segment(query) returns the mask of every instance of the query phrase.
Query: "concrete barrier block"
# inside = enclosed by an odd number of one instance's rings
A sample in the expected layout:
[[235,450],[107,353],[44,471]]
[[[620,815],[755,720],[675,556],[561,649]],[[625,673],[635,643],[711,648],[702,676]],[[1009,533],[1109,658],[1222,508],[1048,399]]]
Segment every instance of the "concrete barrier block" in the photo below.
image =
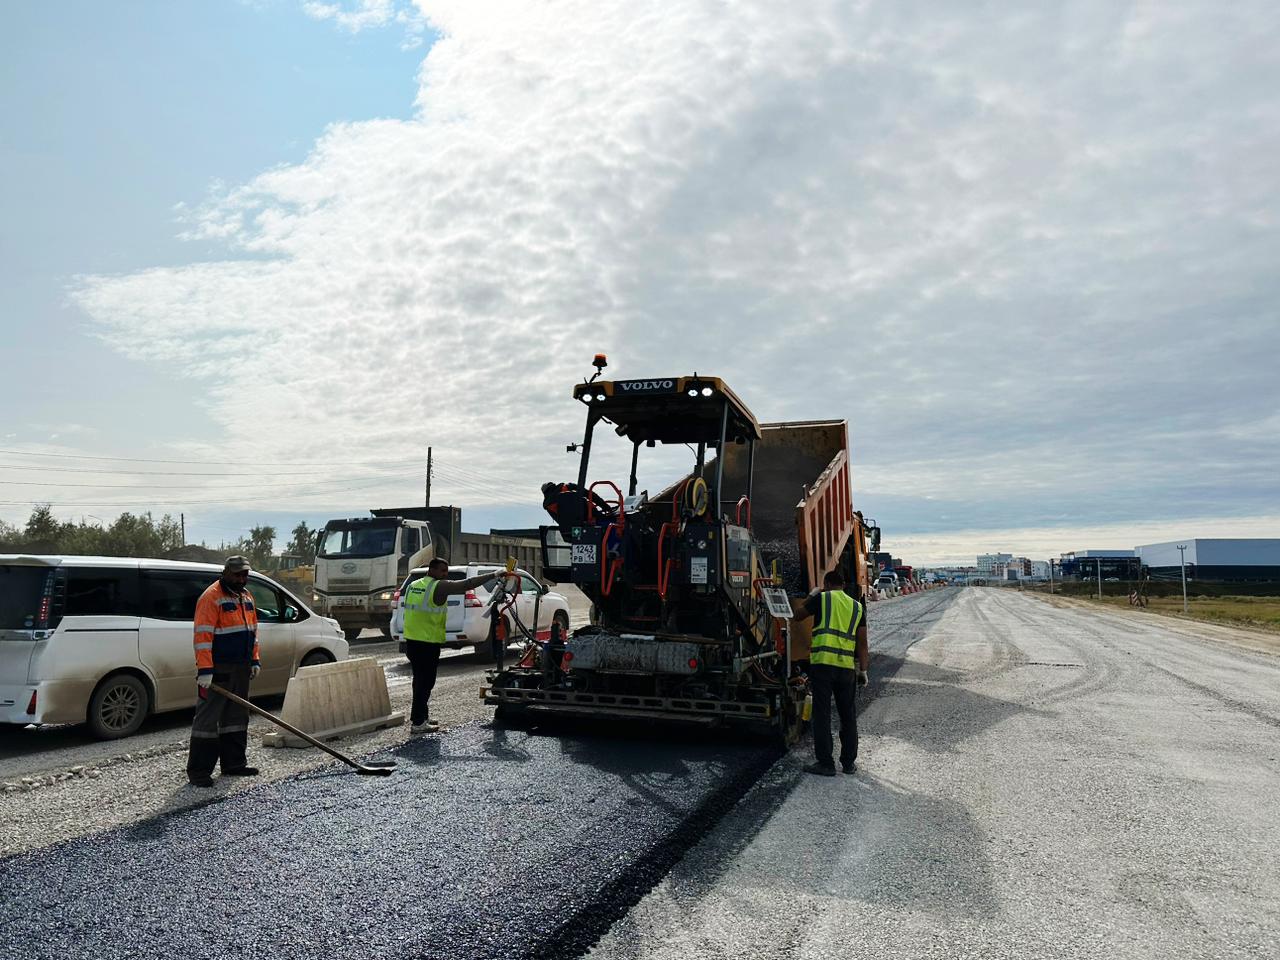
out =
[[[344,661],[300,668],[289,681],[281,716],[286,722],[318,739],[325,740],[402,724],[405,719],[404,712],[392,712],[384,668],[374,658],[357,658]],[[308,747],[305,741],[282,730],[264,735],[263,745],[275,747]]]

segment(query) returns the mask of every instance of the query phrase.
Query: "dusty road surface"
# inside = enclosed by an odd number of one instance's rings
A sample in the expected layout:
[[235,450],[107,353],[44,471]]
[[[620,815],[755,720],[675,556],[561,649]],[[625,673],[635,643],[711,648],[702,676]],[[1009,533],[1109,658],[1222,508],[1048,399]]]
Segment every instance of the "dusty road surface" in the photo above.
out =
[[[393,778],[358,778],[311,751],[250,749],[265,776],[197,792],[182,785],[188,717],[155,720],[141,738],[95,745],[74,729],[0,733],[0,782],[31,781],[0,797],[0,956],[50,957],[167,955],[405,957],[1187,957],[1272,956],[1280,935],[1280,810],[1280,660],[1128,618],[1054,606],[1013,592],[951,588],[872,605],[873,681],[862,701],[859,774],[828,779],[802,775],[803,750],[781,760],[752,742],[642,732],[611,737],[495,731],[476,696],[485,664],[471,656],[449,657],[432,705],[447,732],[410,741],[402,727],[345,744],[355,753],[399,760]],[[396,707],[407,705],[407,674],[394,650],[376,645],[352,650],[385,661]]]
[[809,957],[1208,958],[1280,956],[1280,659],[1197,638],[1187,625],[1060,608],[1012,591],[964,589],[862,716],[863,749],[857,777],[826,780],[796,774],[794,760],[781,763],[591,952],[593,958]]

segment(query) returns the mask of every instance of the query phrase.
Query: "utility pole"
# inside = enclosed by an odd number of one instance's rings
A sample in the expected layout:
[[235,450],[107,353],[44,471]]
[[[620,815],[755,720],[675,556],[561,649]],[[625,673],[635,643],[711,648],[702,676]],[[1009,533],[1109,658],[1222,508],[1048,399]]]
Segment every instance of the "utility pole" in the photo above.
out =
[[1183,602],[1183,610],[1185,616],[1188,612],[1188,607],[1186,577],[1185,554],[1186,544],[1181,544],[1177,547],[1180,553],[1180,562]]
[[433,469],[432,454],[432,447],[429,446],[428,451],[427,466],[425,488],[425,501],[424,506],[430,508],[431,490],[431,485]]
[[1098,597],[1099,601],[1103,599],[1103,593],[1101,571],[1101,558],[1095,558],[1097,567]]
[[186,546],[185,527],[185,514],[180,512],[180,520],[181,532],[182,546]]
[[1051,558],[1049,562],[1050,586],[1050,592],[1052,596],[1054,592],[1054,560]]

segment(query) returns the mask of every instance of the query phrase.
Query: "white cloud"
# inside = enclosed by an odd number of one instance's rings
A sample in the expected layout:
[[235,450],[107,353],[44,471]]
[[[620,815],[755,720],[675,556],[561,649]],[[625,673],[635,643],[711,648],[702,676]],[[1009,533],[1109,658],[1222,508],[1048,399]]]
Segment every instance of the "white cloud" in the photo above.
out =
[[405,30],[403,46],[406,50],[421,46],[424,38],[425,22],[412,3],[401,0],[358,0],[354,5],[320,0],[305,0],[302,7],[308,15],[321,20],[331,20],[344,29],[354,34],[366,29],[385,27],[395,23]]
[[[1280,217],[1280,71],[1274,58],[1280,9],[1265,3],[1083,3],[977,8],[938,3],[777,3],[420,2],[421,15],[439,35],[422,65],[415,119],[333,125],[303,164],[268,171],[191,214],[195,234],[233,245],[228,260],[83,281],[75,295],[110,345],[130,356],[187,371],[231,445],[269,435],[276,458],[413,459],[426,449],[492,481],[514,501],[535,503],[537,482],[569,473],[562,443],[579,433],[579,412],[567,394],[596,349],[609,351],[618,377],[705,371],[724,376],[763,419],[849,417],[861,503],[882,506],[907,530],[925,496],[997,517],[1002,503],[1021,498],[1082,516],[1099,503],[1132,517],[1267,512],[1280,462],[1275,437],[1248,427],[1280,414],[1275,374],[1277,221]],[[409,16],[390,1],[309,5],[311,12],[355,31]]]

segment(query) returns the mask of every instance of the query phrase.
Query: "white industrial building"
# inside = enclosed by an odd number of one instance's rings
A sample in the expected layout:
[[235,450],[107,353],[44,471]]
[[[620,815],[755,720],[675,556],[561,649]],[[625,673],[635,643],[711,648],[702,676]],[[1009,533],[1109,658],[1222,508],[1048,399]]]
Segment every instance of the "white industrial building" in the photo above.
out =
[[[1185,560],[1188,578],[1204,580],[1245,581],[1280,580],[1280,538],[1192,538],[1138,546],[1135,552],[1154,577],[1181,573],[1181,565]],[[1177,549],[1180,545],[1186,548],[1182,553]]]

